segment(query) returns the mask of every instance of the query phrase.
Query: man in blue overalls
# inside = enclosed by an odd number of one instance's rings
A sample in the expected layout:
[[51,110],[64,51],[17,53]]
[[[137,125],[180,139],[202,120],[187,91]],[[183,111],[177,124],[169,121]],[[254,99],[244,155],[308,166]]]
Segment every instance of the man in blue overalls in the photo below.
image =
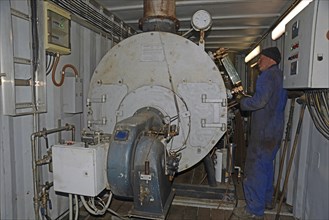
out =
[[257,80],[255,94],[251,97],[245,97],[240,100],[240,106],[241,110],[252,112],[251,125],[251,132],[247,150],[247,154],[245,168],[245,178],[243,184],[246,203],[246,207],[238,207],[233,212],[238,218],[257,219],[263,219],[264,215],[264,209],[272,203],[273,187],[273,180],[274,172],[273,161],[279,148],[283,133],[284,125],[284,112],[287,99],[286,90],[283,89],[283,72],[277,67],[281,60],[281,55],[277,47],[271,47],[261,51],[258,63],[258,67],[261,72]]

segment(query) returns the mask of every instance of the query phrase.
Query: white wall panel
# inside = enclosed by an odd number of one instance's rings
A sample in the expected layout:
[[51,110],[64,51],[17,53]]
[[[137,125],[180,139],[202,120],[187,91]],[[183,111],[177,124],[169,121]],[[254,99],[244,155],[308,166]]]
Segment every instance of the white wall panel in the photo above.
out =
[[30,140],[30,136],[33,130],[33,118],[30,116],[23,116],[21,117],[14,117],[13,122],[14,134],[13,132],[14,143],[10,146],[14,149],[14,153],[15,163],[14,161],[16,180],[13,186],[16,188],[15,201],[15,206],[17,209],[17,219],[34,219],[33,206],[33,192],[32,165],[32,161]]

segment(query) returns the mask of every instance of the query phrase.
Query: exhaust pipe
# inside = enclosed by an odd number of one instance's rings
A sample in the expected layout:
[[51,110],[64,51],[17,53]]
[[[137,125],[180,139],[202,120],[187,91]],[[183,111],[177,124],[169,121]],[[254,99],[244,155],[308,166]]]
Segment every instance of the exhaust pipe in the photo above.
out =
[[150,31],[160,31],[167,32],[176,33],[179,28],[179,22],[176,17],[176,0],[144,0],[144,17],[139,20],[139,28],[145,32]]

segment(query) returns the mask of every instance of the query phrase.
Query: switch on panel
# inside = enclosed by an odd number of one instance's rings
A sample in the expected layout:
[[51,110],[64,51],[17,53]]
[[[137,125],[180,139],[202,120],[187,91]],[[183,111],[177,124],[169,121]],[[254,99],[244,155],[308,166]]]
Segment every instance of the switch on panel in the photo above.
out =
[[49,2],[44,2],[45,13],[44,11],[45,17],[45,49],[50,52],[62,54],[71,54],[70,32],[70,28],[71,24],[70,22],[71,18],[69,13],[58,6]]

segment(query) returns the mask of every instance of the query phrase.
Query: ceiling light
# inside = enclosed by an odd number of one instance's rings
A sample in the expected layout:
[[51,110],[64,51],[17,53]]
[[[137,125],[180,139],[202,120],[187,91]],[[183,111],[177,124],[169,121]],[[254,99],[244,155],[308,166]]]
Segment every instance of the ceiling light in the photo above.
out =
[[258,46],[248,54],[245,58],[245,63],[247,63],[255,57],[260,53],[260,46]]
[[258,63],[256,62],[250,65],[251,68],[255,67]]
[[291,12],[286,16],[284,18],[274,29],[271,34],[272,40],[275,40],[279,38],[285,31],[285,25],[292,19],[301,11],[310,3],[314,0],[302,0],[296,7],[295,6]]

